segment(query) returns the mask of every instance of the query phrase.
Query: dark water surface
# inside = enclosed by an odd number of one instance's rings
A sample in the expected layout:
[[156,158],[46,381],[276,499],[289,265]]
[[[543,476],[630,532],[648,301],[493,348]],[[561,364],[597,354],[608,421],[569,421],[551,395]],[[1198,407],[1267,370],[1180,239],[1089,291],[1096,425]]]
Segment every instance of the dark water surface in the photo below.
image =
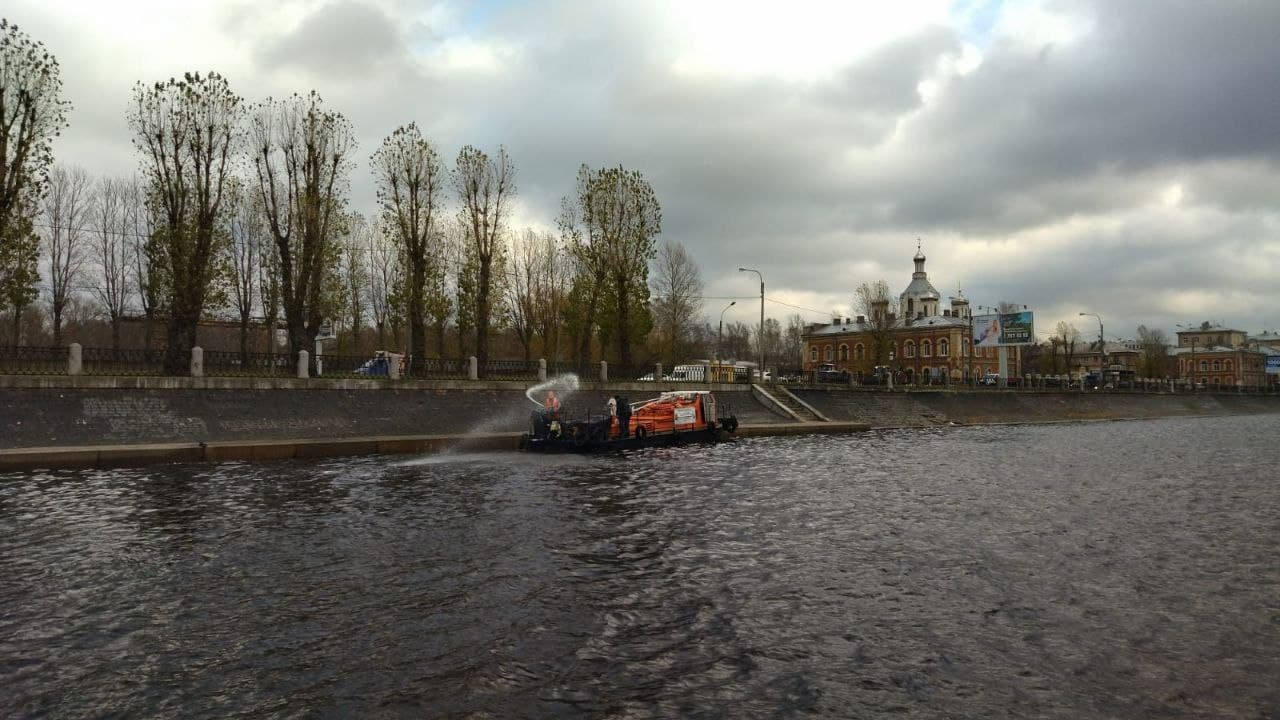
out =
[[494,454],[0,475],[0,715],[24,717],[547,717],[1278,718],[1280,703],[1280,415],[1113,423],[894,431],[831,437],[776,438],[587,458]]

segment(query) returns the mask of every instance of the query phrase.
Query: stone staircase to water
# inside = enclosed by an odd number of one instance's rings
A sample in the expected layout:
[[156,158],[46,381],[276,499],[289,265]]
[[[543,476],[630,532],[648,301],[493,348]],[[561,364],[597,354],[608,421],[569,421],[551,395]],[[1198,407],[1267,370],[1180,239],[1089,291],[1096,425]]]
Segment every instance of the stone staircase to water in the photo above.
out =
[[868,422],[874,427],[908,427],[946,424],[948,420],[944,414],[916,400],[908,393],[877,393],[850,391],[798,390],[796,394],[814,407],[834,420]]
[[785,408],[799,420],[803,422],[827,422],[828,419],[817,414],[813,410],[791,393],[784,387],[775,385],[767,387],[756,386],[756,389],[764,393]]

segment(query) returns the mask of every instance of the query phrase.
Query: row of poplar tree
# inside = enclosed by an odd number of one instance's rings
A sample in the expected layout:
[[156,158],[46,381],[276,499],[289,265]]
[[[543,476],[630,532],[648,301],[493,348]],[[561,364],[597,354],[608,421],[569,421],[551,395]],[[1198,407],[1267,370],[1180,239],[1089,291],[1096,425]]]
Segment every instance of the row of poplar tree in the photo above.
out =
[[[198,323],[214,309],[231,311],[240,320],[242,353],[253,317],[286,328],[291,353],[311,348],[322,325],[336,318],[357,331],[370,318],[384,347],[388,327],[405,325],[415,354],[443,353],[447,326],[484,365],[496,326],[516,336],[527,359],[535,348],[580,362],[602,357],[629,367],[653,357],[645,342],[656,337],[661,356],[679,357],[704,341],[706,326],[696,322],[702,286],[698,271],[679,244],[657,245],[662,213],[654,190],[640,173],[622,168],[580,168],[572,194],[563,200],[556,232],[511,233],[508,226],[516,186],[514,165],[503,148],[492,154],[466,145],[447,168],[436,146],[413,122],[396,128],[369,158],[379,207],[372,219],[348,211],[346,196],[357,149],[351,125],[314,92],[247,104],[217,72],[134,86],[127,117],[142,170],[137,178],[90,180],[84,171],[54,165],[52,140],[68,125],[56,58],[12,24],[0,20],[0,50],[4,155],[0,178],[0,291],[17,328],[22,309],[37,297],[43,236],[56,344],[69,294],[84,282],[86,257],[94,258],[93,295],[113,324],[114,344],[119,344],[119,320],[134,308],[165,322],[165,372],[185,374]],[[649,262],[659,263],[651,301]]]

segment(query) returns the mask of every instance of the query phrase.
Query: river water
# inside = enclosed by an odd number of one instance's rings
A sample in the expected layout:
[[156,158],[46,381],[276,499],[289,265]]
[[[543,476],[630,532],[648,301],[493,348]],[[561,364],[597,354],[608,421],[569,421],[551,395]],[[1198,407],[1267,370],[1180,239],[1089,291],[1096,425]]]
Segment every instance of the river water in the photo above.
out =
[[1280,718],[1280,415],[1060,425],[946,428],[752,440],[593,457],[470,454],[0,475],[0,716],[132,717],[783,718],[790,717],[1029,718]]

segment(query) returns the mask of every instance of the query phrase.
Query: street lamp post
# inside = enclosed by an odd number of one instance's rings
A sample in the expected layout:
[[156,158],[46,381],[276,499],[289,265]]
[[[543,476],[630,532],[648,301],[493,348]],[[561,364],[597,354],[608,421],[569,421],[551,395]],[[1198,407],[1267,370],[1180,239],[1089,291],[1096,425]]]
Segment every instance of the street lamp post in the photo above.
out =
[[1102,318],[1096,313],[1084,312],[1080,312],[1078,316],[1093,316],[1098,320],[1099,326],[1099,360],[1100,364],[1099,373],[1099,381],[1101,386],[1105,386],[1106,370],[1106,354],[1104,328]]
[[762,275],[759,270],[749,268],[739,267],[737,271],[744,272],[752,272],[756,273],[760,280],[760,324],[758,337],[759,353],[759,367],[758,365],[759,380],[763,382],[764,364],[764,301],[765,297],[764,292],[765,287]]
[[732,301],[721,311],[717,335],[716,356],[717,365],[719,365],[720,360],[719,356],[722,349],[722,339],[723,321],[724,313],[730,308],[736,305],[736,301]]

